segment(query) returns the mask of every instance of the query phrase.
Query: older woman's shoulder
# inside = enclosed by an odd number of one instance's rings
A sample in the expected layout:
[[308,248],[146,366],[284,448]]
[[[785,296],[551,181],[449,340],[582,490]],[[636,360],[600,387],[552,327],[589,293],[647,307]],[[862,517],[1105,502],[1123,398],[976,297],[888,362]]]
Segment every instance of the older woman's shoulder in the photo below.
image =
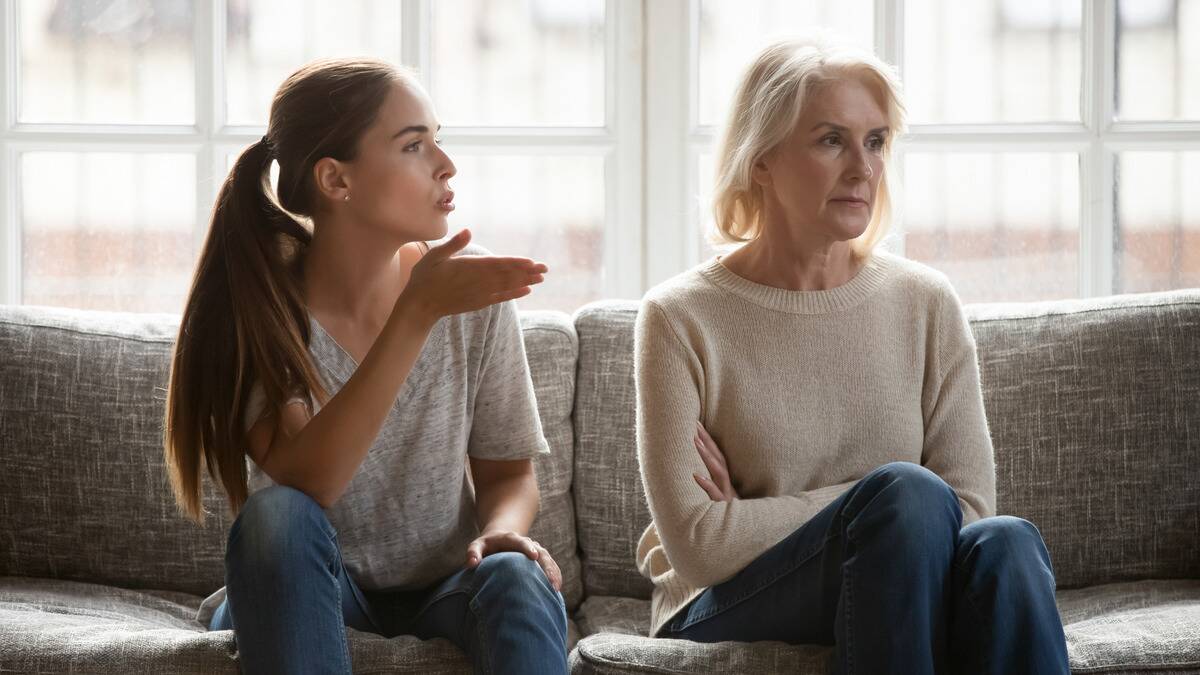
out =
[[910,293],[936,300],[946,296],[957,297],[953,285],[946,274],[922,262],[886,251],[878,250],[873,255],[877,256],[891,269],[894,282],[902,292]]
[[681,308],[693,308],[700,304],[712,301],[721,295],[710,281],[705,278],[704,270],[711,265],[717,264],[714,259],[669,278],[652,287],[643,297],[643,302],[651,302],[666,310]]

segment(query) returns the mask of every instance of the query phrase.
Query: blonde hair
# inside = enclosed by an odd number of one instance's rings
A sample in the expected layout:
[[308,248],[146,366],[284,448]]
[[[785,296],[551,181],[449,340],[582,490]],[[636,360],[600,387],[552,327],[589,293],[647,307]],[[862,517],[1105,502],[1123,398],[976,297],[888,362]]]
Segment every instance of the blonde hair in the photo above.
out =
[[873,89],[884,99],[889,128],[884,147],[885,169],[878,188],[874,208],[866,232],[851,241],[851,248],[859,256],[866,257],[888,232],[893,219],[893,189],[898,185],[891,170],[893,141],[905,128],[905,110],[900,97],[900,81],[893,68],[869,52],[848,46],[825,34],[783,39],[767,45],[752,61],[740,81],[717,151],[713,204],[718,239],[728,243],[748,242],[762,235],[763,188],[751,178],[756,163],[787,138],[794,128],[811,93],[821,86],[837,79],[854,78]]

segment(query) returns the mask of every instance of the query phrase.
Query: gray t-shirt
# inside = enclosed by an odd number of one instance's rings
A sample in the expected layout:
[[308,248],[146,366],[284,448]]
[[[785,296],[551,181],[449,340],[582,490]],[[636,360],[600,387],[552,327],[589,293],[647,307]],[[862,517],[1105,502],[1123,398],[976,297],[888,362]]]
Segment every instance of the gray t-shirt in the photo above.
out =
[[[436,323],[362,464],[339,500],[324,512],[337,532],[345,567],[358,585],[366,590],[422,588],[455,571],[464,563],[467,545],[477,536],[473,490],[467,478],[467,457],[496,460],[515,460],[550,453],[539,420],[515,304],[508,302],[473,312],[445,317]],[[359,364],[312,318],[309,350],[331,396],[342,388]],[[196,618],[205,625],[224,597],[224,587],[204,601]],[[248,458],[250,493],[274,482]],[[250,426],[265,413],[260,390],[247,402],[246,423]],[[485,253],[477,247],[470,247],[467,253]]]

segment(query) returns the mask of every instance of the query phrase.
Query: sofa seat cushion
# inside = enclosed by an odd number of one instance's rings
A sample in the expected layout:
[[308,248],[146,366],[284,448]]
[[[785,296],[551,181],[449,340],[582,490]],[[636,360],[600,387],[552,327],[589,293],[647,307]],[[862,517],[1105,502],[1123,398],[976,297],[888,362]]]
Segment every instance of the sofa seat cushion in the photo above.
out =
[[[193,619],[202,598],[178,592],[140,591],[76,582],[20,577],[0,577],[0,672],[175,673],[239,673],[233,631],[207,631]],[[348,634],[355,673],[401,673],[470,674],[470,662],[451,642],[439,639],[423,641],[409,635],[390,638],[349,629]],[[568,627],[572,638],[579,633],[573,621]]]
[[1200,580],[1149,580],[1140,582],[1118,583],[1058,592],[1058,604],[1066,632],[1072,673],[1200,673]]
[[[1150,580],[1059,591],[1057,599],[1066,634],[1072,673],[1200,673],[1200,580]],[[572,655],[572,673],[779,672],[825,673],[830,648],[811,646],[792,646],[777,642],[701,644],[678,640],[652,639],[645,637],[649,627],[650,602],[644,600],[609,596],[591,596],[582,604],[576,617],[583,638]]]
[[0,577],[0,671],[125,673],[132,672],[193,672],[238,673],[232,632],[206,632],[193,618],[201,598],[178,592],[136,591],[85,583],[21,577]]
[[794,646],[779,642],[742,643],[738,642],[703,643],[671,639],[654,639],[641,636],[610,633],[601,633],[582,638],[570,656],[570,672],[575,675],[609,675],[639,673],[653,674],[674,673],[754,673],[760,675],[779,673],[806,675],[826,675],[832,650],[826,647]]
[[571,672],[576,674],[655,673],[796,673],[804,675],[825,675],[832,649],[809,645],[795,646],[777,642],[760,642],[754,643],[726,642],[707,644],[681,640],[653,639],[646,637],[649,628],[650,602],[640,599],[610,596],[589,596],[577,611],[576,620],[583,637],[570,656]]

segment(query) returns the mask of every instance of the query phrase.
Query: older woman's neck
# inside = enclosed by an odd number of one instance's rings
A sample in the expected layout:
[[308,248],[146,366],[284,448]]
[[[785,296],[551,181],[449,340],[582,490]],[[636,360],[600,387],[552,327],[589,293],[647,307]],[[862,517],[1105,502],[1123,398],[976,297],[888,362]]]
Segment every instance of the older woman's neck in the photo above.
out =
[[788,238],[772,237],[766,233],[720,260],[732,272],[755,283],[788,290],[803,291],[826,290],[840,286],[852,280],[861,267],[861,262],[853,252],[847,241],[801,242]]

